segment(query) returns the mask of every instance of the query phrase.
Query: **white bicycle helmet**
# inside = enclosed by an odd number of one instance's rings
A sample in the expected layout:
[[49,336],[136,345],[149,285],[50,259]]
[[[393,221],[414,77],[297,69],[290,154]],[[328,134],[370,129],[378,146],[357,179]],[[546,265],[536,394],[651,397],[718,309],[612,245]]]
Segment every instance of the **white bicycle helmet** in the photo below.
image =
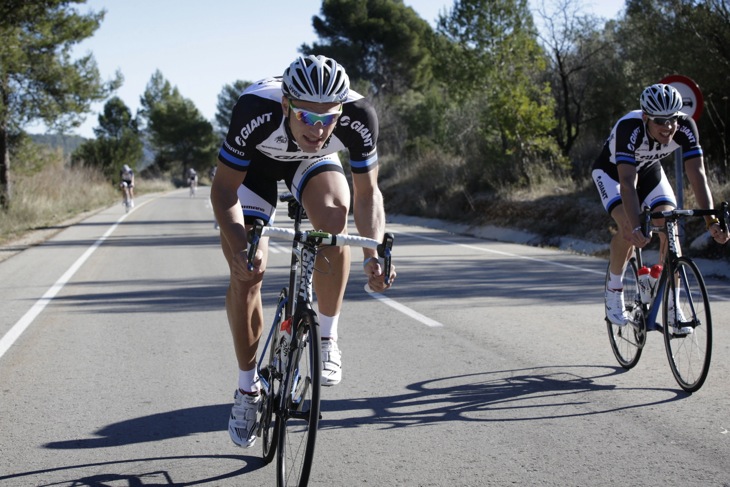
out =
[[310,55],[305,57],[300,56],[284,71],[282,82],[282,91],[285,96],[291,99],[319,103],[341,103],[346,100],[349,90],[349,79],[343,67],[334,60],[323,56]]
[[655,84],[646,88],[642,93],[640,99],[641,110],[649,116],[670,117],[678,114],[683,106],[683,100],[679,91],[670,85],[666,84]]

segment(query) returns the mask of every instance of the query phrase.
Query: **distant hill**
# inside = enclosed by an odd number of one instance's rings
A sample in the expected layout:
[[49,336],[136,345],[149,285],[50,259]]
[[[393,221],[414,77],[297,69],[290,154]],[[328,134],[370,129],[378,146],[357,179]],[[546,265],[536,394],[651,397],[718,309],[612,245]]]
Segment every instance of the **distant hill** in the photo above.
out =
[[49,146],[53,148],[61,148],[63,151],[64,157],[68,158],[81,144],[87,140],[86,138],[76,135],[43,134],[28,134],[35,143]]

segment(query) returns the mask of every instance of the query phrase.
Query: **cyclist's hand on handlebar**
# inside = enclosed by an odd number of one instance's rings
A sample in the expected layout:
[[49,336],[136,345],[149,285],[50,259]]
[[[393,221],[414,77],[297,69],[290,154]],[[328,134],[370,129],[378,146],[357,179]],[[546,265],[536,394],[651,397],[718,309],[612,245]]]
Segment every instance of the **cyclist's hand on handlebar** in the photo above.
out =
[[235,255],[231,264],[231,270],[232,276],[236,279],[244,281],[248,281],[252,280],[257,276],[263,273],[264,269],[262,267],[263,257],[263,253],[261,250],[257,250],[253,261],[253,269],[249,270],[247,254],[247,250],[242,250]]
[[721,244],[725,244],[730,238],[730,236],[727,231],[723,231],[718,223],[713,223],[708,229],[710,234],[715,241]]
[[391,287],[396,276],[395,266],[391,264],[390,277],[388,285],[385,281],[382,267],[377,258],[372,257],[365,260],[363,265],[365,274],[368,278],[368,285],[371,290],[377,292],[381,292]]
[[640,227],[637,227],[630,231],[630,234],[626,238],[631,244],[639,248],[643,248],[649,243],[651,239],[645,236],[642,232]]

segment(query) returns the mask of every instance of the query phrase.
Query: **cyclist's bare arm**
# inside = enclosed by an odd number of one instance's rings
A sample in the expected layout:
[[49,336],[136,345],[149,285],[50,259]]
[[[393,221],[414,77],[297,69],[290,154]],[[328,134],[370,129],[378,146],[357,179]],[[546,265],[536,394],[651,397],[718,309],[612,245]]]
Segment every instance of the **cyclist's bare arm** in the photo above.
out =
[[[355,223],[357,230],[360,235],[378,240],[382,239],[385,227],[385,219],[382,195],[377,185],[377,168],[371,171],[363,174],[353,174],[353,208]],[[375,251],[371,249],[363,249],[364,254],[364,258],[375,257],[377,256]]]
[[[385,218],[382,194],[377,185],[377,168],[365,174],[353,174],[354,210],[355,223],[359,234],[378,240],[383,240],[385,225]],[[391,266],[389,279],[386,285],[382,267],[377,258],[376,250],[363,248],[364,259],[363,269],[368,279],[368,285],[373,291],[380,292],[391,287],[396,276],[395,266]]]
[[[706,175],[702,156],[687,160],[684,165],[685,172],[692,188],[698,208],[709,209],[713,208],[713,201]],[[726,243],[730,237],[726,231],[723,231],[721,227],[717,225],[711,225],[708,229],[714,240],[721,244]],[[706,223],[710,223],[713,220],[709,217],[705,217]]]

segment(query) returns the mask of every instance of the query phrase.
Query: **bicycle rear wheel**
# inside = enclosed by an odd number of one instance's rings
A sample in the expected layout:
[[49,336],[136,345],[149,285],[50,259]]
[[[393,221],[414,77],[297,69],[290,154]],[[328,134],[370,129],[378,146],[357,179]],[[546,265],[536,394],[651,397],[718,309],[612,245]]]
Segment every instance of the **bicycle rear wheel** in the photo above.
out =
[[[637,364],[641,356],[646,337],[646,324],[639,293],[639,286],[636,258],[631,258],[628,263],[622,280],[623,286],[625,309],[631,317],[631,322],[624,326],[618,326],[606,319],[608,335],[613,353],[620,365],[626,369],[631,369]],[[607,283],[609,270],[607,269],[605,282]]]
[[284,410],[280,412],[279,422],[277,486],[297,486],[302,487],[307,485],[311,469],[320,414],[320,386],[321,372],[320,339],[318,326],[314,312],[309,310],[302,313],[296,325],[290,351],[290,358],[282,392],[286,394],[284,401]]
[[285,318],[284,305],[287,299],[288,289],[284,287],[280,293],[277,308],[278,312],[273,324],[274,328],[268,350],[268,363],[262,368],[261,373],[269,384],[268,393],[264,395],[261,408],[260,429],[260,434],[262,438],[263,456],[265,463],[270,463],[274,459],[278,441],[278,428],[279,422],[276,417],[278,412],[281,398],[281,385],[282,377],[279,359],[280,325]]
[[[685,391],[691,393],[698,390],[704,383],[708,375],[712,351],[712,326],[709,300],[703,278],[695,263],[687,257],[679,257],[675,265],[674,280],[670,275],[664,296],[663,318],[665,346],[670,367],[677,382]],[[694,332],[687,334],[677,334],[668,323],[673,323],[677,317],[669,316],[668,304],[673,292],[675,297],[677,313],[684,316],[681,327],[691,327]]]

